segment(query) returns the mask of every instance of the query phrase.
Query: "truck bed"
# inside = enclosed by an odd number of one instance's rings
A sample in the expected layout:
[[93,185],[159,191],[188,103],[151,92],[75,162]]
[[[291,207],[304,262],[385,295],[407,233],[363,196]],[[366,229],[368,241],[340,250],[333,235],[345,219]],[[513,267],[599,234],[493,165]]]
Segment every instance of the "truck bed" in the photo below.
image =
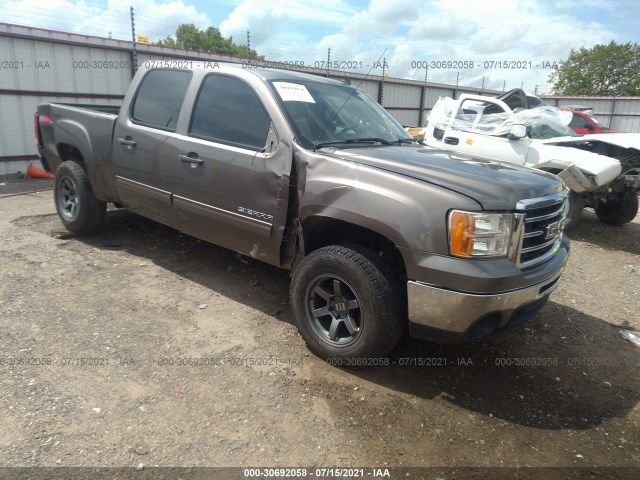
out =
[[[42,163],[46,170],[54,172],[63,161],[71,159],[82,160],[87,166],[88,173],[91,179],[112,175],[112,164],[111,159],[113,130],[121,107],[110,105],[47,103],[38,105],[39,125],[42,137],[43,147],[40,151]],[[96,196],[101,200],[108,200],[115,192],[105,191],[96,186],[101,182],[94,182]]]
[[120,109],[120,105],[106,105],[94,104],[72,103],[59,103],[55,102],[50,105],[57,105],[93,111],[118,115]]

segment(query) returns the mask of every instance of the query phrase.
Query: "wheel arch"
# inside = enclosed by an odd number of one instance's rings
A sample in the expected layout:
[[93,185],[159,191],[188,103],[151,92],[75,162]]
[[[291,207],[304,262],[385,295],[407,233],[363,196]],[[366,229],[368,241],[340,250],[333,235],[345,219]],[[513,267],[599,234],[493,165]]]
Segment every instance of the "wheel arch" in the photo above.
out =
[[316,215],[305,218],[301,223],[304,238],[303,247],[305,256],[318,249],[332,245],[357,245],[371,250],[383,259],[394,271],[399,278],[406,279],[406,268],[403,257],[397,247],[397,243],[384,235],[367,227],[338,218]]
[[80,149],[73,145],[68,143],[61,142],[56,145],[57,151],[59,156],[62,161],[73,161],[79,164],[87,173],[85,158]]

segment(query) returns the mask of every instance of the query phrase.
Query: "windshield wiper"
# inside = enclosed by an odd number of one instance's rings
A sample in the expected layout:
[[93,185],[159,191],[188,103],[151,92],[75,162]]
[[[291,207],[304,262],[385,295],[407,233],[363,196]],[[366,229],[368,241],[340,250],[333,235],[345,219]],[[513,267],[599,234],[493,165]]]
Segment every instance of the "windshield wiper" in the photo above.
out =
[[328,147],[327,146],[356,144],[361,143],[370,144],[379,143],[383,145],[393,145],[396,143],[382,138],[374,137],[366,137],[368,138],[363,138],[347,139],[338,141],[324,142],[318,143],[314,145],[314,151],[318,148]]

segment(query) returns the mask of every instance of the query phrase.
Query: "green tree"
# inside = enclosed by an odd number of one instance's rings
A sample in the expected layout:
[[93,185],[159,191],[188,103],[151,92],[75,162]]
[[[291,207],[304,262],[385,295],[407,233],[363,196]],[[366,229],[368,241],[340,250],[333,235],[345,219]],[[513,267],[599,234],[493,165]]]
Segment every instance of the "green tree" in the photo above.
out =
[[[182,24],[178,26],[175,35],[175,40],[171,35],[163,40],[159,40],[156,44],[161,45],[208,52],[213,53],[233,55],[247,57],[247,46],[234,43],[232,37],[223,37],[218,28],[211,26],[204,30],[200,30],[193,24]],[[263,56],[259,56],[254,49],[250,49],[249,54],[249,58],[256,59],[263,59]]]
[[612,41],[608,44],[598,44],[589,49],[582,47],[577,51],[572,49],[566,61],[561,61],[548,78],[553,84],[554,93],[564,95],[588,95],[621,96],[640,95],[640,46],[636,43],[630,43],[620,44]]

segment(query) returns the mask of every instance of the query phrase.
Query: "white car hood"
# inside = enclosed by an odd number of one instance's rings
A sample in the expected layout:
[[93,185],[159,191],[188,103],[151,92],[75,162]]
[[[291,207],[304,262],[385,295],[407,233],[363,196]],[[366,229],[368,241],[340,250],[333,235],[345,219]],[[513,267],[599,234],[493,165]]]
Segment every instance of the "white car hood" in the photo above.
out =
[[[583,173],[592,175],[594,183],[599,187],[608,183],[615,179],[622,171],[620,162],[616,159],[574,148],[570,150],[566,146],[547,145],[545,140],[532,140],[531,147],[527,156],[527,164],[538,167],[561,167],[565,165],[568,160],[582,171]],[[565,138],[571,138],[574,142],[577,137],[562,137]],[[551,140],[557,141],[560,139],[556,138]]]

